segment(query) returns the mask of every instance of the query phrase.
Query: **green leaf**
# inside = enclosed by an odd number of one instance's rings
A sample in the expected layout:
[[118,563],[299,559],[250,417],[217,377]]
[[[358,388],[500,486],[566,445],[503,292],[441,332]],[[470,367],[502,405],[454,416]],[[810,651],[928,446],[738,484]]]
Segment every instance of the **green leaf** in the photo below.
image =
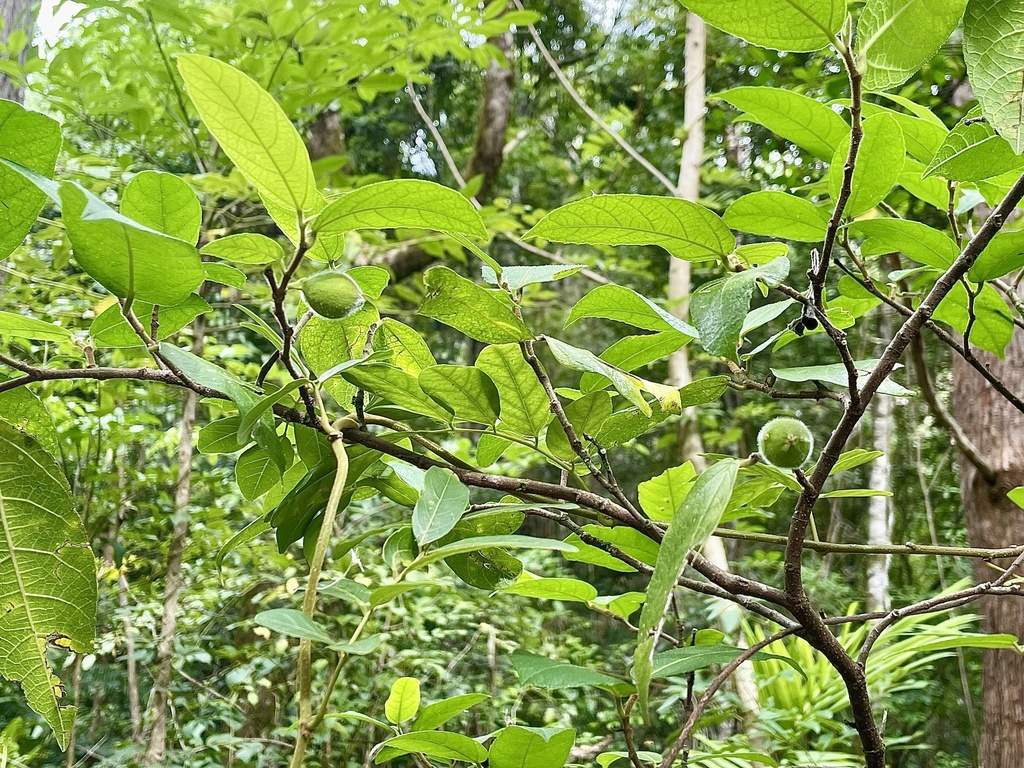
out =
[[330,645],[331,650],[344,654],[355,656],[365,656],[375,652],[380,647],[383,637],[378,633],[354,642],[337,642]]
[[593,600],[594,604],[604,607],[608,611],[623,618],[627,619],[638,610],[645,600],[645,594],[638,592],[629,592],[621,595],[607,596],[603,596]]
[[[868,102],[862,105],[864,118],[883,113],[887,114],[897,120],[903,132],[908,154],[922,163],[930,162],[939,148],[947,138],[949,132],[941,120],[926,108],[893,94],[881,94],[886,98],[895,102],[912,113],[908,114]],[[841,100],[844,106],[849,104],[849,100]]]
[[[12,162],[46,178],[52,177],[62,142],[60,125],[49,117],[26,109],[13,101],[0,100],[0,159]],[[4,259],[20,245],[31,230],[46,200],[46,194],[20,172],[4,163],[0,163],[0,228],[0,260]]]
[[927,166],[925,173],[926,177],[934,175],[953,181],[976,182],[1021,169],[1024,165],[1024,158],[1015,153],[1008,141],[997,133],[986,120],[980,118],[982,110],[978,107],[968,112],[948,134]]
[[435,729],[443,725],[454,717],[484,701],[490,698],[487,694],[471,693],[449,698],[424,707],[411,726],[414,731],[427,731]]
[[255,617],[255,622],[259,625],[278,633],[294,638],[305,639],[320,643],[328,644],[332,642],[332,638],[326,630],[299,610],[282,608],[269,610],[258,613]]
[[555,281],[578,273],[585,267],[581,265],[566,265],[554,264],[535,266],[503,266],[500,282],[491,266],[483,265],[482,270],[482,278],[489,284],[499,287],[503,285],[512,291],[519,291],[528,285]]
[[316,187],[313,170],[303,141],[281,108],[265,90],[252,79],[228,64],[209,57],[195,54],[179,54],[177,64],[188,94],[204,123],[236,167],[262,196],[295,214],[314,211],[320,197]]
[[[455,760],[480,764],[487,760],[487,750],[483,745],[467,736],[457,733],[430,730],[407,733],[390,738],[383,743],[387,750],[386,760],[403,754],[417,753],[442,760]],[[383,751],[374,762],[381,762],[380,757],[386,755]],[[397,754],[391,750],[398,750]]]
[[[595,391],[587,394],[565,405],[563,410],[578,436],[597,434],[611,416],[612,412],[612,398],[610,393],[603,391]],[[545,439],[548,450],[558,458],[575,463],[581,461],[568,441],[567,435],[559,422],[555,419],[548,428]]]
[[280,261],[284,255],[284,250],[278,242],[263,235],[252,233],[240,233],[213,240],[202,247],[200,252],[205,255],[213,256],[224,260],[246,265],[260,265],[274,263]]
[[246,274],[242,271],[228,265],[217,262],[204,262],[204,269],[207,282],[218,283],[239,289],[244,288],[247,280]]
[[[884,199],[896,184],[904,165],[906,150],[903,134],[898,122],[889,114],[882,113],[867,118],[862,122],[863,136],[852,181],[852,191],[843,213],[848,217],[856,216],[872,208]],[[848,136],[838,146],[832,158],[829,173],[829,192],[833,201],[837,200],[843,183],[844,171],[851,141]]]
[[[625,371],[632,371],[669,356],[687,344],[692,338],[674,330],[662,331],[648,335],[622,337],[600,355],[601,360]],[[597,374],[586,374],[581,378],[580,387],[581,391],[586,392],[605,386],[606,378]]]
[[[60,451],[56,426],[48,406],[25,386],[0,392],[0,419],[38,440],[45,450],[52,455],[59,455]],[[0,373],[0,383],[9,380],[6,376]]]
[[192,244],[198,240],[202,219],[202,210],[196,194],[186,182],[173,174],[155,171],[143,171],[135,176],[126,186],[123,192],[120,207],[121,213],[146,227]]
[[485,468],[494,464],[508,448],[512,445],[512,441],[490,433],[487,433],[480,436],[476,456],[478,466]]
[[67,747],[77,708],[61,704],[67,692],[47,660],[48,646],[84,653],[92,652],[96,621],[97,592],[95,562],[81,521],[73,505],[70,488],[58,465],[37,440],[10,425],[0,422],[0,548],[0,676],[20,684],[29,705],[50,725],[62,750]]
[[241,420],[240,416],[231,416],[210,422],[201,428],[198,435],[197,448],[201,453],[212,455],[234,453],[241,450],[247,446],[250,441],[240,442],[238,438],[238,426]]
[[346,273],[359,287],[365,296],[372,299],[379,299],[390,280],[391,276],[388,271],[380,267],[366,265],[350,268]]
[[738,362],[737,348],[755,285],[759,280],[770,286],[777,286],[789,275],[790,263],[786,257],[779,257],[762,266],[741,271],[703,285],[691,295],[690,306],[691,315],[700,333],[701,344],[709,354],[728,358]]
[[[718,664],[728,664],[739,658],[746,649],[728,645],[693,645],[662,652],[654,655],[654,670],[651,677],[668,677],[676,675],[683,675]],[[755,661],[762,661],[766,659],[776,659],[790,665],[806,680],[807,675],[790,657],[759,651],[750,658]]]
[[384,318],[378,326],[373,338],[373,349],[379,351],[391,351],[389,362],[414,376],[418,375],[423,369],[437,364],[421,334],[410,327],[391,318]]
[[493,344],[524,341],[532,338],[533,334],[513,312],[507,300],[498,292],[484,288],[445,267],[434,267],[426,272],[424,280],[427,293],[419,311],[421,315],[435,319],[478,341]]
[[829,218],[829,212],[801,198],[782,192],[764,191],[744,195],[731,204],[724,216],[725,223],[733,229],[754,234],[776,237],[799,242],[818,242],[823,241]]
[[97,197],[76,183],[65,182],[60,185],[58,195],[62,209],[62,217],[75,259],[89,275],[115,295],[124,298],[131,296],[154,304],[175,305],[185,300],[205,279],[205,272],[197,250],[187,242],[163,234],[140,224],[113,210]]
[[565,324],[566,329],[582,318],[599,317],[627,324],[637,328],[658,332],[672,330],[686,336],[688,340],[699,337],[697,329],[677,318],[645,297],[629,289],[615,285],[605,285],[594,289],[574,305]]
[[[976,319],[970,335],[970,343],[1003,359],[1005,348],[1014,335],[1014,326],[1010,310],[1001,296],[991,285],[984,284],[974,302],[974,312]],[[940,303],[933,314],[933,320],[950,324],[961,334],[965,333],[970,316],[969,297],[963,283],[959,282],[953,285],[949,292]]]
[[410,566],[410,570],[423,567],[455,555],[489,549],[527,549],[572,552],[576,549],[572,544],[556,540],[517,535],[499,535],[467,538],[430,550],[416,558]]
[[524,435],[535,437],[540,435],[551,418],[550,405],[547,395],[529,365],[524,359],[519,346],[515,344],[491,345],[482,350],[474,365],[485,373],[494,383],[499,393],[501,422],[504,427]]
[[310,384],[309,380],[300,379],[290,381],[280,388],[270,392],[262,397],[253,407],[248,409],[242,416],[239,422],[237,438],[240,443],[248,438],[257,424],[265,414],[272,414],[273,406],[301,387]]
[[689,261],[702,261],[723,258],[732,252],[735,244],[732,234],[719,216],[701,205],[677,198],[634,195],[598,195],[573,202],[549,213],[524,236],[559,242],[599,245],[657,245],[679,258]]
[[243,496],[250,501],[257,499],[280,482],[282,478],[282,473],[272,456],[260,446],[252,446],[239,456],[235,468],[236,481]]
[[588,669],[523,651],[514,651],[511,655],[511,661],[520,679],[520,685],[524,687],[529,686],[548,689],[563,689],[587,687],[619,687],[623,681],[608,675]]
[[396,584],[392,584],[379,587],[372,591],[370,597],[370,607],[376,607],[385,605],[398,597],[411,591],[432,588],[434,589],[439,588],[443,589],[447,586],[437,582],[429,581],[406,581]]
[[653,665],[654,651],[664,620],[672,590],[684,567],[688,552],[703,545],[718,524],[726,508],[737,478],[739,461],[724,458],[699,475],[690,491],[676,510],[660,547],[656,564],[646,592],[647,597],[638,624],[638,643],[634,661],[634,672],[641,708],[647,717],[649,710],[648,697]]
[[586,525],[583,530],[598,539],[614,546],[626,554],[640,561],[653,566],[657,560],[659,544],[642,533],[626,526],[618,526],[610,527],[598,525]]
[[597,589],[587,582],[570,578],[521,578],[518,582],[502,590],[507,593],[521,596],[552,600],[587,603],[597,598],[598,594]]
[[0,337],[30,339],[28,340],[59,342],[69,341],[72,337],[71,333],[58,325],[11,312],[0,311]]
[[426,394],[449,409],[459,420],[472,421],[490,426],[496,422],[500,411],[500,397],[495,385],[483,370],[475,367],[448,365],[435,365],[421,370],[418,379],[421,387]]
[[793,91],[759,86],[744,86],[722,92],[717,96],[743,112],[743,119],[752,119],[764,127],[822,160],[830,161],[841,143],[849,137],[850,128],[838,114],[821,102]]
[[385,714],[390,723],[400,724],[409,720],[415,716],[420,707],[420,683],[416,678],[402,677],[395,681],[391,688],[389,696],[385,703]]
[[371,592],[368,587],[358,582],[348,579],[342,578],[319,590],[321,594],[341,599],[359,605],[368,605],[370,601]]
[[421,388],[416,377],[394,366],[380,363],[367,363],[342,371],[343,378],[356,386],[380,397],[401,408],[445,422],[450,421],[450,414],[426,395]]
[[1014,0],[968,0],[964,18],[964,32],[963,51],[972,88],[984,115],[994,130],[1008,141],[1015,154],[1024,153],[1024,122],[1021,117],[1024,110],[1024,83],[1019,75],[1024,66],[1024,51],[1020,43],[1024,30],[1024,7]]
[[980,282],[996,279],[1024,267],[1024,231],[1004,232],[997,233],[986,247],[968,273],[969,279],[975,282]]
[[417,542],[421,547],[439,539],[449,533],[465,512],[469,503],[469,489],[459,481],[451,471],[440,467],[432,467],[426,471],[423,488],[413,510],[412,520],[413,532]]
[[638,485],[638,499],[643,510],[651,519],[661,522],[670,522],[685,497],[692,487],[696,474],[692,463],[688,461],[682,465],[670,469]]
[[[114,303],[94,319],[89,330],[94,346],[101,348],[127,348],[144,346],[144,342],[125,319],[119,305]],[[211,307],[204,299],[192,293],[186,300],[176,305],[159,307],[157,311],[158,328],[157,341],[169,338],[191,322],[200,315],[210,311]],[[147,331],[151,332],[155,307],[147,302],[134,302],[133,311]]]
[[560,730],[528,728],[517,726],[508,726],[499,731],[489,750],[489,768],[562,768],[568,759],[575,740],[575,730],[571,729]]
[[721,3],[716,0],[685,0],[684,5],[702,17],[710,25],[762,47],[779,50],[800,52],[817,50],[830,45],[846,18],[846,3],[842,0],[773,0],[767,3],[762,0],[733,0]]
[[577,348],[549,337],[544,337],[547,345],[558,362],[571,369],[595,373],[608,378],[619,393],[647,415],[651,415],[651,408],[643,396],[643,380],[606,363],[589,351]]
[[884,455],[882,451],[869,451],[865,449],[853,449],[840,455],[839,459],[833,467],[829,474],[834,475],[872,461]]
[[456,191],[430,181],[410,179],[401,179],[370,184],[345,194],[333,201],[317,216],[313,226],[318,233],[342,233],[355,230],[405,228],[425,229],[483,239],[487,238],[486,228],[471,202]]
[[943,43],[947,41],[961,19],[967,0],[868,0],[859,18],[857,29],[857,54],[866,63],[862,67],[864,89],[871,91],[881,91],[900,85],[929,61]]
[[[240,380],[214,364],[187,351],[167,343],[160,343],[160,353],[194,382],[224,394],[237,405],[242,416],[259,402],[259,396]],[[288,467],[288,461],[274,427],[273,418],[266,413],[255,433],[256,441],[273,457],[279,469],[284,470]]]
[[[845,366],[841,363],[824,365],[783,368],[771,368],[773,375],[780,380],[797,383],[810,382],[819,382],[845,388],[848,384],[848,378]],[[878,393],[897,396],[908,396],[913,393],[890,379],[886,379],[878,389]],[[861,384],[878,363],[878,359],[867,359],[853,362],[860,374],[859,383]]]
[[325,389],[346,409],[350,408],[356,387],[338,378],[327,380],[325,375],[342,363],[362,358],[370,326],[379,320],[379,314],[372,305],[367,304],[359,311],[350,317],[342,320],[333,320],[317,317],[310,319],[299,333],[299,342],[303,358],[309,366],[325,383]]
[[862,255],[866,257],[876,256],[898,251],[922,264],[944,270],[952,264],[959,252],[958,246],[949,236],[920,222],[904,220],[876,219],[853,222],[849,228],[850,234],[866,239],[861,248]]

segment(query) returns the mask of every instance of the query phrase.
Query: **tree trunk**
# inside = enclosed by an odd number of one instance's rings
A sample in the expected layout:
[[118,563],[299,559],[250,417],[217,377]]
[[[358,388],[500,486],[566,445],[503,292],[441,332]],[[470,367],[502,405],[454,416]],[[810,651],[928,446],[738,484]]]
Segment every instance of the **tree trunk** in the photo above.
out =
[[[26,31],[31,42],[32,34],[32,28],[35,22],[36,0],[0,0],[0,19],[4,23],[0,33],[0,41],[6,41],[11,31],[18,29]],[[23,89],[17,84],[11,81],[8,76],[0,72],[0,99],[15,101],[19,103],[23,101]]]
[[[699,202],[705,137],[704,132],[706,101],[706,25],[698,15],[689,12],[686,24],[684,109],[685,131],[676,196],[692,202]],[[668,289],[669,309],[678,317],[685,319],[688,313],[688,300],[691,288],[690,262],[670,257]],[[678,444],[681,459],[691,461],[699,472],[706,466],[702,455],[704,448],[696,418],[696,409],[690,408],[679,422]],[[759,710],[759,701],[749,664],[737,669],[733,679],[748,722],[754,718]],[[687,347],[683,347],[668,358],[669,381],[673,387],[684,387],[692,381]],[[728,559],[722,539],[713,536],[704,544],[703,553],[715,566],[729,571]],[[737,612],[736,605],[731,604],[724,609],[728,612]]]
[[[954,356],[954,408],[956,417],[967,436],[982,452],[986,463],[995,473],[996,481],[991,485],[971,463],[960,457],[961,490],[970,544],[977,547],[997,547],[1024,543],[1024,511],[1007,499],[1006,492],[1024,483],[1024,415],[1003,400],[977,373],[958,357]],[[1001,768],[1019,764],[1024,749],[1024,655],[1012,650],[984,650],[983,693],[984,723],[979,751],[980,768]],[[985,632],[1010,633],[1024,640],[1024,600],[1011,597],[984,598],[980,603]],[[1007,347],[1005,362],[983,352],[976,353],[983,363],[1015,393],[1024,393],[1024,336],[1019,331]],[[995,572],[979,559],[975,564],[975,578],[980,582],[991,580]],[[1009,562],[1000,560],[997,565],[1005,567]]]
[[502,52],[507,62],[507,67],[495,59],[491,60],[484,78],[482,99],[472,153],[463,174],[467,182],[481,174],[482,182],[476,197],[483,202],[493,199],[499,172],[503,163],[505,144],[515,77],[511,63],[512,34],[506,33],[487,41]]
[[[892,397],[882,395],[875,398],[873,406],[873,431],[872,448],[884,454],[872,463],[868,486],[871,490],[890,491],[892,465],[890,452],[894,425],[894,402]],[[867,564],[867,606],[869,611],[888,611],[890,607],[889,572],[891,555],[872,555]],[[876,496],[868,498],[868,529],[867,544],[875,546],[886,546],[891,544],[892,528],[892,516],[890,498],[886,496]],[[880,319],[880,334],[882,338],[891,338],[891,320],[887,311],[883,309]]]
[[[153,688],[149,703],[150,737],[145,759],[145,766],[155,766],[163,762],[166,749],[168,696],[171,677],[179,595],[182,585],[181,567],[189,529],[188,509],[191,493],[191,469],[193,454],[193,435],[196,419],[197,395],[189,389],[185,396],[180,427],[180,442],[178,454],[178,471],[174,505],[174,524],[170,541],[164,590],[164,601],[161,630],[156,653],[156,669]],[[201,320],[195,326],[194,354],[201,354],[204,329]]]

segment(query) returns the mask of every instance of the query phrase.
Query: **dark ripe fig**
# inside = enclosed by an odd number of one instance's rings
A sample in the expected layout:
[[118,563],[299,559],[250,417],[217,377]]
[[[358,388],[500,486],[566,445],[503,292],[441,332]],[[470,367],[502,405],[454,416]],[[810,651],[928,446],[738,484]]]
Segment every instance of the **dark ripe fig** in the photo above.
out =
[[348,275],[341,271],[328,271],[315,274],[305,279],[301,286],[303,295],[307,303],[314,312],[322,317],[330,319],[344,319],[358,311],[366,302],[359,287]]

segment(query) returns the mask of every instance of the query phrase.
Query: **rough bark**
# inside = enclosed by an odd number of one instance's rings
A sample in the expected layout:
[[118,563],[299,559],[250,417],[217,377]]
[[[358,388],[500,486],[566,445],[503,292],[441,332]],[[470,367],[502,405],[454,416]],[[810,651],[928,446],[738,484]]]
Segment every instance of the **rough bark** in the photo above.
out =
[[492,38],[488,41],[503,53],[506,63],[492,59],[485,73],[481,104],[472,152],[462,177],[468,181],[482,174],[482,183],[476,196],[480,201],[493,199],[500,170],[502,166],[515,76],[511,64],[512,34],[507,33]]
[[[972,463],[960,458],[961,489],[969,539],[972,546],[987,547],[1024,543],[1024,511],[1007,499],[1006,492],[1024,483],[1024,415],[1003,400],[977,373],[958,357],[954,356],[954,415],[969,439],[982,451],[987,465],[995,472],[995,483],[987,482]],[[984,655],[983,688],[984,723],[979,751],[980,768],[999,768],[1018,764],[1024,751],[1024,655],[1012,650],[985,650]],[[984,628],[988,632],[1009,633],[1024,640],[1024,601],[1013,598],[990,597],[980,601]],[[1024,336],[1017,332],[1007,348],[1005,362],[983,352],[975,353],[1015,393],[1024,393]],[[979,560],[975,565],[975,577],[979,582],[991,580],[995,572]],[[1008,563],[996,562],[1005,567]]]
[[[895,410],[893,397],[881,396],[876,398],[873,407],[873,431],[872,448],[884,454],[872,463],[868,486],[871,490],[890,491],[892,466],[890,452],[893,434]],[[888,611],[891,606],[889,586],[889,574],[891,555],[874,555],[869,559],[867,567],[867,606],[869,611]],[[892,515],[890,498],[886,496],[876,496],[868,498],[868,532],[867,541],[868,545],[885,546],[891,544],[892,528]],[[880,323],[880,336],[888,339],[891,335],[891,321],[888,314],[883,312]]]
[[[150,728],[149,741],[145,758],[145,766],[155,766],[163,762],[166,749],[168,696],[171,677],[179,595],[183,582],[181,568],[189,530],[188,508],[191,496],[191,470],[193,454],[193,435],[196,419],[197,395],[189,389],[185,397],[180,425],[180,441],[178,453],[178,471],[173,510],[175,520],[170,540],[164,589],[164,600],[160,635],[156,651],[154,683],[148,707]],[[195,327],[194,353],[201,354],[204,331],[201,321]]]
[[[4,24],[0,32],[0,40],[6,41],[10,32],[16,29],[24,29],[32,38],[31,29],[34,24],[37,7],[37,0],[0,0],[0,18]],[[0,99],[23,102],[23,90],[6,75],[0,72]]]

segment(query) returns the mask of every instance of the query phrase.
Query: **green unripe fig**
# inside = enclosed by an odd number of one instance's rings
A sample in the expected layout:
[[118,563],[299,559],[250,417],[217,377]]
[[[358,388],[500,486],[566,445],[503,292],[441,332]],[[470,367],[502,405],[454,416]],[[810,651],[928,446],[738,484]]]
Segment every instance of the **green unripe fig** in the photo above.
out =
[[770,421],[763,426],[758,435],[758,448],[760,456],[768,463],[781,469],[797,469],[808,461],[813,450],[814,442],[810,430],[798,419],[787,417],[779,417]]
[[364,305],[365,299],[358,285],[343,271],[326,271],[310,276],[303,281],[301,288],[306,302],[316,314],[329,319],[343,319],[351,316]]

